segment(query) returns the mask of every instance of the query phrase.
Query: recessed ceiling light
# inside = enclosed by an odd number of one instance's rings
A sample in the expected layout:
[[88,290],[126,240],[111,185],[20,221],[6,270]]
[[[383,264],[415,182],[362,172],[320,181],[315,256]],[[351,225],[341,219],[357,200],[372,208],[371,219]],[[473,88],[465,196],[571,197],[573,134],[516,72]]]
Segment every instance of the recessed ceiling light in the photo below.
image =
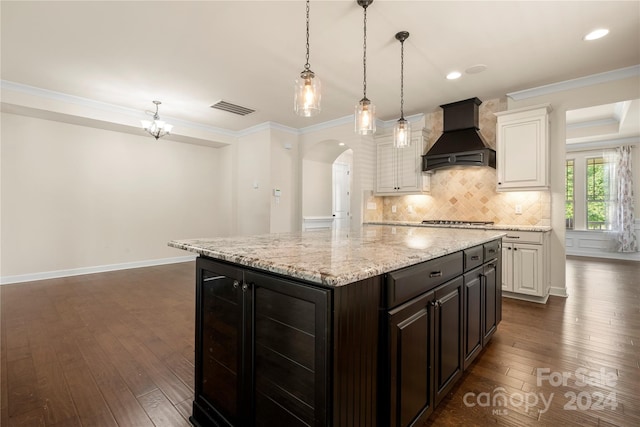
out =
[[460,78],[462,74],[460,72],[456,71],[453,71],[448,74],[447,74],[446,78],[450,80],[454,80]]
[[609,29],[600,28],[602,29],[597,29],[591,32],[584,36],[583,40],[589,41],[599,39],[605,36],[609,33]]

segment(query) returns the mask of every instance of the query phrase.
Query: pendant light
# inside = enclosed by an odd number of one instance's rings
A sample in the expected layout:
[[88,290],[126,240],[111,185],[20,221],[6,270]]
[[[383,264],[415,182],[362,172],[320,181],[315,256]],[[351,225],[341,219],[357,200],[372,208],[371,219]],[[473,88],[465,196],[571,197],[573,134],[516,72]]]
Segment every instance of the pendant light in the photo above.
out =
[[404,41],[409,37],[409,33],[405,31],[396,33],[395,38],[401,42],[401,88],[400,119],[395,123],[393,131],[393,144],[395,148],[404,148],[409,146],[411,141],[411,127],[410,122],[405,119],[403,110],[404,98],[403,85],[404,87]]
[[162,137],[171,133],[173,126],[160,119],[158,111],[158,107],[162,102],[155,100],[153,102],[156,106],[156,110],[153,117],[153,121],[145,120],[141,120],[142,127],[146,131],[151,135],[157,140]]
[[355,107],[355,131],[360,134],[365,135],[375,133],[376,128],[375,121],[375,107],[366,96],[366,38],[367,8],[374,0],[357,0],[358,5],[362,6],[364,10],[363,53],[363,97]]
[[306,62],[304,66],[304,70],[300,73],[300,76],[295,83],[294,110],[298,116],[309,117],[314,116],[320,112],[321,108],[320,102],[321,100],[321,83],[319,79],[310,68],[309,59],[309,52],[310,48],[309,41],[309,21],[310,1],[306,0]]

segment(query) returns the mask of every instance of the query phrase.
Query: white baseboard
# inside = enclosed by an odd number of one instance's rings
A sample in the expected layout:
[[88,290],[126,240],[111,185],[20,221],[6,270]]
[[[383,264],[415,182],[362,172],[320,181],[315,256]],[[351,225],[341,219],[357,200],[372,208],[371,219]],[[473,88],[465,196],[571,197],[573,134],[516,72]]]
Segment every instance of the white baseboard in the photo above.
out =
[[0,277],[0,285],[12,284],[65,277],[89,274],[128,269],[161,265],[184,262],[192,261],[196,259],[198,255],[188,255],[184,256],[158,259],[139,261],[124,263],[105,265],[53,271],[19,275],[5,276]]
[[502,296],[508,298],[521,300],[531,302],[542,304],[546,304],[549,296],[548,294],[542,297],[529,295],[506,291],[502,290]]
[[566,297],[564,298],[568,297],[567,290],[566,288],[562,287],[551,287],[549,293],[549,295],[553,296]]
[[[608,242],[606,233],[595,231],[571,230],[567,230],[565,237],[565,251],[566,255],[573,256],[590,257],[623,260],[640,261],[640,252],[630,253],[624,253],[614,252],[607,250]],[[636,234],[640,236],[640,221],[636,221],[634,227]]]

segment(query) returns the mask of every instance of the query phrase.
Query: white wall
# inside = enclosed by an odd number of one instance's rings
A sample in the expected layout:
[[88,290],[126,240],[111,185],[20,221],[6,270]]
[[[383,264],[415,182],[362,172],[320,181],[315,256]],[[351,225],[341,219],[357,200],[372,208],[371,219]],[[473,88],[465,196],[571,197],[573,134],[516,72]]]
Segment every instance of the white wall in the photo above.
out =
[[[300,185],[300,177],[298,167],[298,136],[291,133],[277,130],[271,130],[271,174],[270,179],[271,183],[270,192],[270,232],[285,232],[297,230],[300,222],[300,201],[298,197]],[[282,191],[278,202],[273,195],[273,191],[276,187]]]
[[518,101],[508,99],[508,109],[514,109],[522,107],[546,103],[551,103],[553,110],[550,114],[551,125],[550,132],[550,149],[549,153],[550,163],[551,197],[551,225],[553,230],[550,241],[551,251],[551,294],[566,295],[565,270],[565,166],[566,143],[566,111],[569,110],[633,99],[640,97],[640,83],[638,77],[632,77],[578,88],[551,93]]
[[269,233],[270,229],[271,189],[271,133],[270,129],[265,130],[240,137],[237,146],[235,174],[236,182],[235,190],[237,199],[237,209],[235,215],[237,219],[237,227],[234,234],[247,235]]
[[303,171],[302,178],[302,182],[304,191],[302,195],[302,217],[317,216],[332,217],[332,205],[333,201],[332,196],[333,183],[332,163],[321,161],[303,159],[302,166]]
[[2,113],[1,144],[1,277],[5,277],[84,268],[185,256],[186,252],[167,247],[167,242],[172,239],[220,235],[227,225],[218,218],[228,218],[228,204],[220,199],[218,189],[222,178],[219,172],[220,155],[218,149],[151,138],[10,114]]

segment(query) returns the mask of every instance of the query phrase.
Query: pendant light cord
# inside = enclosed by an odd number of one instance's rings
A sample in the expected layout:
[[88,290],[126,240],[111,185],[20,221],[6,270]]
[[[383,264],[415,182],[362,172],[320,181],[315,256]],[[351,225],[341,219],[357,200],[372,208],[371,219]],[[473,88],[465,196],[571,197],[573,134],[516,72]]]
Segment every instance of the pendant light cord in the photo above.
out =
[[404,106],[404,88],[403,90],[404,84],[404,40],[402,40],[401,43],[401,109],[400,107],[401,115],[401,119],[404,119],[403,104]]
[[366,75],[366,54],[367,46],[366,42],[367,38],[366,30],[367,18],[367,8],[368,7],[364,6],[364,23],[363,36],[364,34],[363,43],[363,98],[366,99],[366,90],[367,86]]
[[309,32],[310,34],[309,27],[310,29],[309,22],[310,6],[310,2],[311,1],[307,0],[306,5],[306,63],[304,66],[305,70],[308,71],[310,70],[310,65],[309,61],[310,51],[309,36],[310,38]]

